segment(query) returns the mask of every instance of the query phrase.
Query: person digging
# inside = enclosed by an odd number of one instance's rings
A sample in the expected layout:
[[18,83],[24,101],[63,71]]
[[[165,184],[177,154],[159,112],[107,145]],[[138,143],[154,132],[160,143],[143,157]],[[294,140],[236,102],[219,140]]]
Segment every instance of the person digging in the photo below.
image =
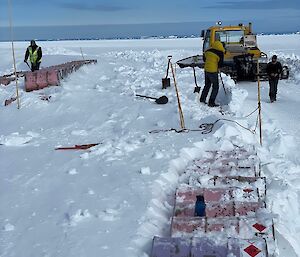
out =
[[212,87],[212,91],[208,102],[208,106],[213,107],[219,106],[215,103],[215,102],[219,89],[219,83],[218,72],[223,63],[225,50],[223,45],[220,41],[216,41],[211,45],[213,46],[204,52],[203,58],[205,63],[204,67],[205,75],[205,85],[202,92],[200,99],[200,102],[205,103],[206,101],[207,96],[211,87]]

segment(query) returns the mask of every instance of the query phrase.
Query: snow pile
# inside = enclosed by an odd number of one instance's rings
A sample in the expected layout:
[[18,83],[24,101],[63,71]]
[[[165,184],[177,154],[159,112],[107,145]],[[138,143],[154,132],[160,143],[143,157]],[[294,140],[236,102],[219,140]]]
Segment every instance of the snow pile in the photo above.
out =
[[4,224],[3,230],[7,232],[12,231],[16,230],[15,229],[15,226],[9,223],[5,225]]
[[30,142],[32,138],[31,136],[27,135],[21,135],[17,132],[11,134],[7,136],[5,136],[1,135],[0,140],[0,144],[8,146],[20,146]]
[[295,80],[299,85],[300,79],[299,71],[300,67],[300,56],[293,54],[291,54],[287,55],[281,52],[273,52],[272,55],[274,54],[278,55],[278,60],[283,64],[281,65],[285,65],[289,68],[290,72],[290,79]]

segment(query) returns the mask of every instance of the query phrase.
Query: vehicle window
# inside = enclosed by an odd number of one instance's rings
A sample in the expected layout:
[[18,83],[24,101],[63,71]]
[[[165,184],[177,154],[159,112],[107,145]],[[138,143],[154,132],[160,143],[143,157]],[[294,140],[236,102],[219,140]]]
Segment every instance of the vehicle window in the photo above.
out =
[[218,41],[224,42],[226,44],[235,44],[233,43],[241,44],[243,43],[244,31],[242,30],[229,30],[227,31],[216,31],[215,36],[215,40]]
[[211,31],[209,30],[207,30],[205,36],[203,46],[203,51],[206,51],[210,46],[210,39]]

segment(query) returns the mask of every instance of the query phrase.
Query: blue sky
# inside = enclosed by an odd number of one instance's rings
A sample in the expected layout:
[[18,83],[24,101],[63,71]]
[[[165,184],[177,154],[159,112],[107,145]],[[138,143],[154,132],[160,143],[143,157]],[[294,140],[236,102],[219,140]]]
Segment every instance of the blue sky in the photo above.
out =
[[[154,0],[148,1],[126,0],[90,0],[86,1],[82,0],[11,0],[13,4],[13,22],[15,26],[81,25],[125,24],[165,23],[200,22],[209,22],[213,25],[217,20],[221,20],[225,23],[235,23],[252,21],[257,29],[263,31],[271,30],[276,31],[291,31],[300,30],[300,0],[185,0]],[[7,13],[7,0],[1,0],[0,21],[0,27],[7,26],[8,22]]]

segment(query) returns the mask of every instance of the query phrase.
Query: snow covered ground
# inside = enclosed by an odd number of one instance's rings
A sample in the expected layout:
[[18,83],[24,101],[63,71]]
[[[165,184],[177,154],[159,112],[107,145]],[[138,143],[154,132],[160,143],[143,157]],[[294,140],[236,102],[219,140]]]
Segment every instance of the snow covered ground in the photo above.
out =
[[[288,81],[280,81],[277,103],[268,103],[268,83],[262,81],[263,147],[259,146],[258,134],[254,135],[233,123],[220,121],[210,134],[205,135],[195,132],[177,134],[173,132],[150,134],[152,130],[161,129],[180,128],[175,88],[161,89],[161,78],[165,76],[166,56],[172,54],[174,61],[201,52],[201,39],[85,41],[40,42],[44,52],[42,67],[81,58],[81,47],[87,59],[98,59],[98,64],[86,66],[64,80],[61,86],[28,93],[24,92],[24,82],[20,83],[21,109],[17,109],[15,103],[5,107],[1,104],[15,94],[14,84],[0,87],[0,115],[1,119],[0,136],[0,203],[0,257],[69,257],[73,256],[84,257],[148,256],[153,235],[167,236],[169,231],[172,201],[180,176],[190,161],[197,157],[201,158],[206,150],[220,149],[230,150],[235,146],[256,146],[262,165],[262,170],[268,178],[268,208],[276,215],[275,222],[280,256],[300,257],[300,155],[299,151],[300,135],[300,114],[298,105],[300,94],[300,35],[259,36],[259,44],[264,52],[277,55],[293,67],[291,77]],[[192,70],[176,68],[176,74],[186,126],[191,129],[197,129],[200,124],[222,118],[232,119],[252,129],[255,125],[256,115],[243,118],[257,107],[256,97],[257,89],[256,83],[242,83],[236,84],[223,74],[223,78],[229,95],[220,88],[218,100],[223,106],[225,116],[215,108],[210,108],[199,103],[199,94],[193,94],[194,84]],[[12,69],[10,43],[0,43],[0,75],[10,73]],[[101,143],[88,151],[54,151],[56,147],[91,143]],[[15,44],[18,70],[27,70],[22,58],[28,42],[20,42]],[[136,93],[158,97],[165,94],[169,99],[168,105],[158,105],[148,100],[134,97]],[[197,70],[198,84],[203,87],[203,71]],[[50,102],[41,100],[41,95],[51,96]]]

